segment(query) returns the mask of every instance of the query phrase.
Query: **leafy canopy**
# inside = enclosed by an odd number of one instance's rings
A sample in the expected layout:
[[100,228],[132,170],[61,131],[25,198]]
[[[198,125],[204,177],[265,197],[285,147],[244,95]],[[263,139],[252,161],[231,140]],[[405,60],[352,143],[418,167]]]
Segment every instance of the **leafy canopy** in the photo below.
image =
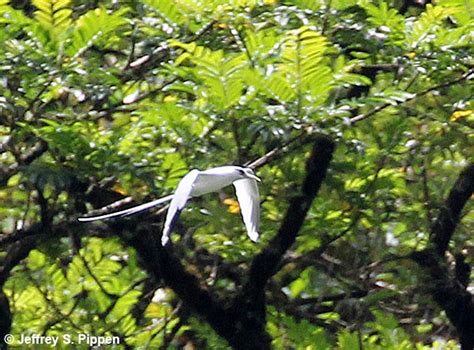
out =
[[[262,204],[262,240],[255,245],[247,241],[231,191],[204,199],[183,213],[175,239],[180,257],[204,285],[213,286],[223,295],[237,291],[253,256],[276,233],[288,203],[305,173],[304,164],[308,150],[300,135],[322,132],[336,139],[338,146],[329,174],[284,265],[268,287],[267,329],[276,348],[339,349],[389,349],[456,348],[447,320],[431,299],[415,287],[423,280],[408,261],[382,261],[425,247],[434,218],[456,176],[473,154],[473,86],[466,81],[472,78],[474,1],[445,0],[401,12],[397,1],[160,0],[79,2],[67,0],[35,0],[29,5],[0,0],[0,162],[0,214],[1,240],[39,222],[50,224],[66,223],[12,263],[13,245],[1,242],[4,288],[13,318],[11,333],[119,335],[122,345],[144,348],[191,343],[200,348],[221,348],[227,345],[200,319],[192,315],[167,286],[147,276],[137,252],[109,226],[101,230],[67,225],[86,211],[130,195],[139,202],[171,193],[187,170],[254,161],[276,147],[285,151],[260,169]],[[473,213],[467,209],[450,247],[453,253],[472,252]],[[299,141],[284,148],[295,136]]]

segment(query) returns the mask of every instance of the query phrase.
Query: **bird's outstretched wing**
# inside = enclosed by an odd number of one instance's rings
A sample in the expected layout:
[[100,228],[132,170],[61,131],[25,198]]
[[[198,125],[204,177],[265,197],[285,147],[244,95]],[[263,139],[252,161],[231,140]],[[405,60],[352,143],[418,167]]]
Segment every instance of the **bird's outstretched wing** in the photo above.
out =
[[131,215],[138,212],[146,210],[172,200],[173,195],[170,195],[163,197],[143,204],[120,211],[102,215],[89,217],[81,217],[76,220],[83,222],[87,222],[99,220],[107,219],[115,217],[121,217]]
[[238,200],[243,220],[246,227],[249,238],[254,242],[258,239],[259,233],[258,234],[260,215],[260,200],[258,188],[256,180],[252,179],[240,179],[233,183],[236,191],[236,195]]
[[162,235],[161,241],[163,246],[167,244],[174,224],[178,218],[180,213],[185,206],[188,199],[191,196],[194,184],[200,172],[199,170],[195,169],[184,176],[180,181],[176,189],[170,204],[167,214]]

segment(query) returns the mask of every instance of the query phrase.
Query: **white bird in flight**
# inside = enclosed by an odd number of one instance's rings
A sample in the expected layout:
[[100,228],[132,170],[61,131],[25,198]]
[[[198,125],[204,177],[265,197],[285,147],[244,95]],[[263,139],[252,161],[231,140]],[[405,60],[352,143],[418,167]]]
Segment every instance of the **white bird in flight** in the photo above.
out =
[[234,185],[242,216],[249,238],[255,242],[259,235],[258,230],[260,215],[259,193],[257,183],[260,179],[255,175],[252,169],[238,166],[223,166],[202,171],[195,169],[192,170],[181,179],[174,193],[174,194],[163,197],[144,204],[120,211],[103,215],[90,217],[80,217],[77,221],[87,222],[115,217],[121,217],[131,215],[159,205],[166,202],[171,201],[167,214],[161,240],[163,246],[167,244],[173,227],[186,203],[190,197],[197,197],[211,192],[215,192],[231,184]]

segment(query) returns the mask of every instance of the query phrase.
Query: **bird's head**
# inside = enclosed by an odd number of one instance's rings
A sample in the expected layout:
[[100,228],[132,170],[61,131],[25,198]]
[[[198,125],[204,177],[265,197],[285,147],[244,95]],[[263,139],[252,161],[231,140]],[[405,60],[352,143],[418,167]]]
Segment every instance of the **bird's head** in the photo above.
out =
[[238,167],[237,170],[239,173],[243,178],[247,178],[255,180],[259,182],[261,181],[260,178],[257,177],[251,168]]

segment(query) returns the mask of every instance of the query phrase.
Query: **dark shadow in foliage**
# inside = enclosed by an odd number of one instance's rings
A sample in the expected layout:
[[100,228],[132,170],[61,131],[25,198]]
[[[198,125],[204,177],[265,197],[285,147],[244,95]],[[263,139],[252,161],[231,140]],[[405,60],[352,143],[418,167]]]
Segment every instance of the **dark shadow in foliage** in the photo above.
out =
[[470,267],[464,263],[464,258],[457,253],[455,272],[454,276],[449,270],[449,265],[445,255],[450,241],[460,218],[461,212],[474,191],[474,164],[470,164],[461,173],[452,188],[445,203],[441,209],[437,218],[431,229],[431,236],[429,244],[426,249],[411,254],[412,259],[418,263],[426,272],[425,287],[433,298],[444,311],[457,330],[463,350],[474,349],[474,304],[473,297],[467,289]]

